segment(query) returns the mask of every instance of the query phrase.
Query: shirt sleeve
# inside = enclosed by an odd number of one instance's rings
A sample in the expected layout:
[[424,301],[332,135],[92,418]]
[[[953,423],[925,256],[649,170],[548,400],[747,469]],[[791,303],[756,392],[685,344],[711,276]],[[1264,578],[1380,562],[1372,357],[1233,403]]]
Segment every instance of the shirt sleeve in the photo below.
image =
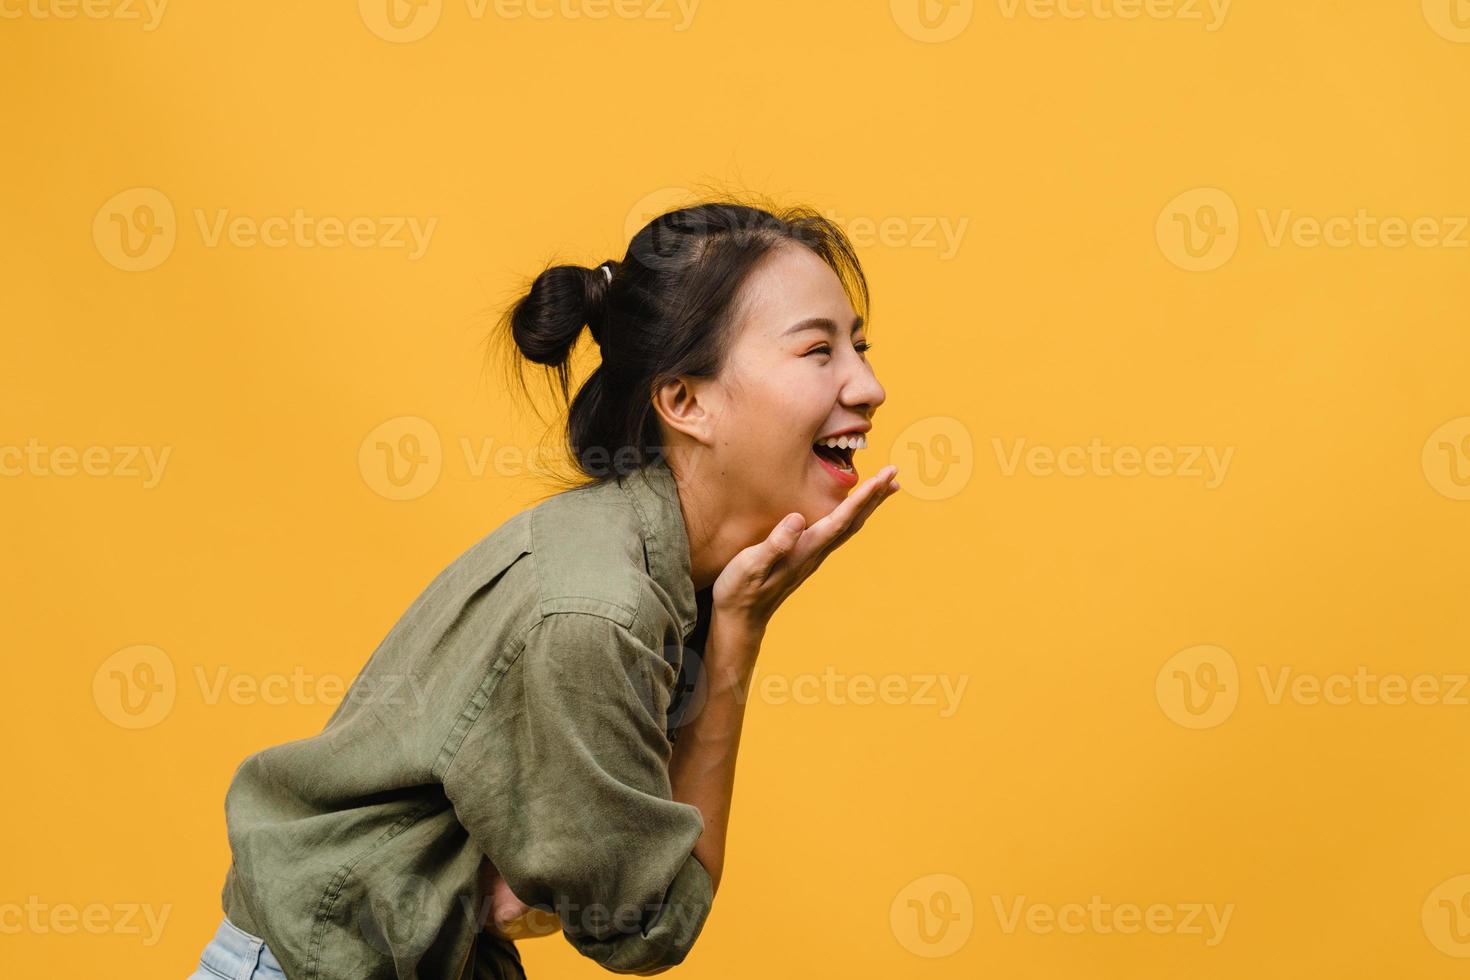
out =
[[556,913],[566,938],[578,951],[613,972],[652,975],[682,962],[703,927],[713,901],[712,878],[691,851],[704,826],[698,807],[673,800],[667,765],[672,749],[665,728],[674,668],[630,630],[608,618],[588,613],[558,612],[544,616],[528,631],[525,647],[497,684],[445,773],[443,784],[462,824],[523,903]]

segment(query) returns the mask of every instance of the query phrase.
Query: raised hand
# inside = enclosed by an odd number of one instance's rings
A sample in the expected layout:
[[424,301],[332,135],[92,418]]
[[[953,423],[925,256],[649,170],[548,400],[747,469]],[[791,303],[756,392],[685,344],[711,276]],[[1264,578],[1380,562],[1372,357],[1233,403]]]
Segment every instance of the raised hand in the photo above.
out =
[[884,500],[897,490],[896,467],[889,465],[854,490],[830,513],[806,528],[801,514],[795,512],[776,525],[766,539],[736,554],[714,583],[712,599],[720,615],[740,617],[757,629],[763,629],[777,608],[832,552],[852,537]]

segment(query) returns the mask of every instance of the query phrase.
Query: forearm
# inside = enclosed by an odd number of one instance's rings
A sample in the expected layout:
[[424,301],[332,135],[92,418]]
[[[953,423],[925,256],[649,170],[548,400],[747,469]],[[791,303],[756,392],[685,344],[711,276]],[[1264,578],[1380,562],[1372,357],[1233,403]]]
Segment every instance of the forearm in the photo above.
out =
[[697,712],[682,727],[674,744],[669,767],[673,799],[698,807],[705,827],[692,852],[709,874],[716,890],[721,877],[738,752],[747,695],[764,630],[731,618],[722,619],[718,610],[713,613],[702,658],[707,693]]

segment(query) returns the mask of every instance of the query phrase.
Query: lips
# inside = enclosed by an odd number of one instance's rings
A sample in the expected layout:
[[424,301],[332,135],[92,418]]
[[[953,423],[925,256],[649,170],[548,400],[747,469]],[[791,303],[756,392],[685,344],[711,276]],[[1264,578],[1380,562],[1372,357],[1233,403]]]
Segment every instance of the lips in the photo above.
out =
[[858,483],[858,473],[849,461],[853,450],[838,450],[814,446],[813,453],[820,468],[831,477],[836,486],[844,490],[853,488]]

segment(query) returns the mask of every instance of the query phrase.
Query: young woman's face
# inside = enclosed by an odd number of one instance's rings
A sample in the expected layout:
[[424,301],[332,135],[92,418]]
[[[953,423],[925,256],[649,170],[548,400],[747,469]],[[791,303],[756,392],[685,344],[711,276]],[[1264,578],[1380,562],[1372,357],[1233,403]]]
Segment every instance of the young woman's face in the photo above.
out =
[[793,510],[801,512],[809,524],[829,513],[861,479],[880,470],[862,448],[848,449],[849,470],[819,456],[813,445],[822,437],[856,428],[848,440],[862,438],[885,394],[864,354],[866,335],[834,270],[807,248],[789,243],[772,251],[751,273],[744,286],[741,316],[730,357],[716,382],[714,457],[724,486],[736,502],[736,510],[769,521],[767,529]]

